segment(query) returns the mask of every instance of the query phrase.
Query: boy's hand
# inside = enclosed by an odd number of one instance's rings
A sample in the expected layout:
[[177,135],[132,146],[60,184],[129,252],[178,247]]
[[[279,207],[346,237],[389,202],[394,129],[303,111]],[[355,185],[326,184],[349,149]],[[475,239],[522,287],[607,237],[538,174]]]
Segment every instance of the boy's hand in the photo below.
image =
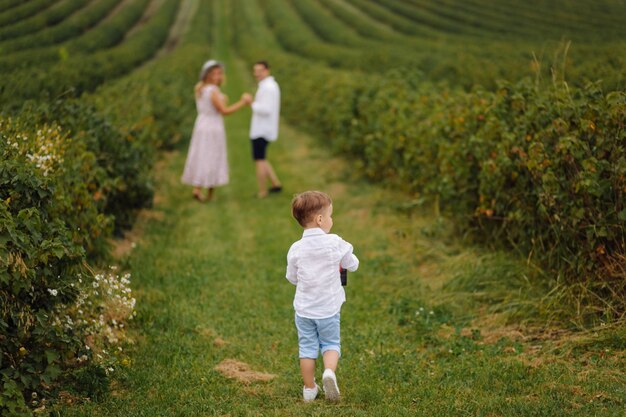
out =
[[343,286],[347,286],[347,275],[348,271],[347,270],[340,267],[340,273],[341,285]]

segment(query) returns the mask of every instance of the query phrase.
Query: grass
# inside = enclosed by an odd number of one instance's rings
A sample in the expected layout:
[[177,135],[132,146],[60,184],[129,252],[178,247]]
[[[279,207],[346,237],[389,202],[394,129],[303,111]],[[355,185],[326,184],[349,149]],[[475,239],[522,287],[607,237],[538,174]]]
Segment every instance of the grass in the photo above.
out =
[[[543,289],[535,285],[524,263],[507,254],[491,253],[465,245],[450,234],[444,220],[405,209],[407,196],[364,182],[351,169],[350,161],[337,159],[315,144],[315,138],[282,124],[279,141],[269,147],[268,154],[284,184],[285,193],[265,200],[254,200],[255,181],[247,134],[249,115],[247,110],[226,118],[232,183],[217,190],[215,201],[205,205],[191,199],[191,190],[179,183],[185,159],[184,148],[164,155],[156,173],[158,191],[153,212],[139,220],[142,236],[127,262],[132,274],[140,314],[132,332],[135,343],[129,347],[130,365],[119,370],[108,397],[72,406],[58,406],[53,414],[67,416],[328,416],[623,416],[626,395],[626,336],[620,327],[572,333],[553,327],[539,328],[536,311]],[[308,189],[323,189],[334,197],[334,231],[353,243],[362,264],[358,272],[351,274],[342,315],[343,356],[338,373],[343,401],[335,406],[320,400],[308,405],[302,402],[292,304],[294,289],[284,278],[287,248],[302,232],[290,215],[291,194]],[[228,84],[223,88],[233,101],[252,86],[248,67],[226,49],[227,37],[217,40],[216,55],[227,63]],[[253,370],[277,375],[271,381],[246,384],[224,377],[213,368],[227,358],[248,363]],[[218,25],[216,33],[228,33]]]

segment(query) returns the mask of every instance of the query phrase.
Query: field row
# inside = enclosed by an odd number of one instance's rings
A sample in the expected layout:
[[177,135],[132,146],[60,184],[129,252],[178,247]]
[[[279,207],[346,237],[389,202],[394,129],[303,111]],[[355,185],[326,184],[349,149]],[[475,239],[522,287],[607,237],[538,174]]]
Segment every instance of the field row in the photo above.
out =
[[0,59],[0,72],[10,72],[34,66],[50,65],[51,62],[65,60],[74,55],[91,53],[98,50],[112,47],[123,41],[150,19],[162,1],[140,0],[103,0],[94,2],[79,12],[57,25],[48,27],[42,30],[0,43],[0,49],[3,53]]
[[[561,0],[560,5],[537,4],[533,9],[512,1],[511,7],[520,14],[507,13],[500,7],[487,7],[482,0],[463,2],[448,0],[436,6],[423,0],[390,0],[383,2],[364,0],[252,0],[244,6],[253,10],[251,18],[254,24],[268,27],[281,49],[308,59],[315,59],[328,66],[366,72],[380,72],[397,67],[413,68],[422,72],[428,80],[440,80],[470,90],[476,85],[494,89],[499,79],[516,80],[529,76],[541,82],[549,82],[556,76],[576,85],[600,79],[608,90],[622,88],[625,82],[626,48],[624,28],[615,17],[624,11],[619,4],[603,3],[586,19],[581,20],[571,12],[572,5],[566,0]],[[152,0],[150,8],[145,0],[98,0],[87,4],[85,0],[60,0],[39,12],[0,29],[0,72],[12,72],[65,60],[79,54],[110,48],[132,34],[145,19],[138,23],[138,12],[153,10],[160,0]],[[33,0],[22,5],[9,8],[0,14],[0,21],[16,10],[44,0]]]
[[95,25],[115,8],[120,2],[120,0],[104,0],[91,3],[80,12],[73,15],[59,24],[36,32],[0,43],[0,51],[5,55],[10,52],[32,48],[33,46],[40,47],[56,44],[80,35]]
[[[0,84],[0,96],[5,104],[19,106],[24,100],[49,97],[53,98],[62,94],[79,96],[85,91],[90,91],[106,81],[127,73],[154,55],[163,45],[175,20],[180,0],[163,0],[157,7],[145,9],[144,18],[137,23],[138,15],[146,4],[146,0],[137,0],[121,10],[106,23],[60,49],[34,50],[30,56],[26,50],[18,56],[25,61],[36,61],[38,56],[54,61],[56,52],[59,57],[53,65],[19,67],[15,70],[5,75]],[[19,65],[19,61],[12,61],[8,58],[0,62],[0,66]],[[130,28],[129,36],[124,36],[124,30]],[[84,56],[79,52],[92,52]]]
[[[465,34],[434,30],[394,14],[380,5],[361,0],[351,6],[347,1],[315,0],[292,1],[270,0],[258,0],[258,6],[251,2],[246,6],[254,10],[251,17],[255,24],[265,25],[271,29],[277,42],[288,52],[310,59],[316,59],[329,66],[350,69],[379,72],[395,67],[408,67],[420,69],[429,79],[440,80],[470,88],[477,84],[494,88],[498,79],[516,80],[528,76],[549,81],[556,74],[560,76],[566,75],[569,82],[582,85],[588,80],[602,79],[607,89],[619,89],[624,83],[625,54],[615,53],[620,50],[626,51],[626,44],[620,36],[608,37],[601,42],[592,42],[589,35],[586,42],[578,41],[572,45],[548,37],[544,40],[533,41],[516,38],[497,39],[469,37]],[[600,37],[601,32],[592,32]]]
[[[61,22],[73,13],[84,7],[88,4],[88,0],[63,0],[54,4],[49,8],[34,15],[28,18],[7,26],[3,24],[0,30],[0,40],[4,40],[21,36],[32,33],[50,26],[53,26]],[[10,10],[4,13],[6,22],[12,21],[12,13]]]
[[[488,1],[480,0],[467,1],[449,0],[435,3],[424,0],[386,0],[382,2],[373,2],[369,0],[348,0],[357,4],[374,17],[386,16],[385,20],[392,24],[401,21],[410,21],[416,26],[422,26],[447,34],[453,33],[482,38],[488,40],[494,36],[504,37],[508,40],[551,37],[558,40],[563,37],[584,40],[615,39],[624,34],[624,29],[618,17],[626,15],[626,6],[616,2],[606,2],[583,16],[578,13],[581,4],[569,4],[565,1],[536,4],[532,8],[521,2],[510,2],[505,9]],[[594,4],[589,1],[589,5],[593,9]],[[374,7],[372,2],[379,6]]]

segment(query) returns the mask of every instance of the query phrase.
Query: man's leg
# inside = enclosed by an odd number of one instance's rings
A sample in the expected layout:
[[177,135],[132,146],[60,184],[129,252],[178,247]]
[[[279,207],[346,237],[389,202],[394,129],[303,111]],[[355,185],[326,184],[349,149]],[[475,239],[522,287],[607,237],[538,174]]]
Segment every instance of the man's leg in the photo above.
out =
[[280,181],[275,173],[271,164],[269,161],[265,160],[266,166],[266,178],[269,178],[271,182],[273,187],[280,187],[281,185]]
[[264,197],[268,194],[266,182],[266,167],[265,160],[255,160],[256,175],[258,184],[258,197]]

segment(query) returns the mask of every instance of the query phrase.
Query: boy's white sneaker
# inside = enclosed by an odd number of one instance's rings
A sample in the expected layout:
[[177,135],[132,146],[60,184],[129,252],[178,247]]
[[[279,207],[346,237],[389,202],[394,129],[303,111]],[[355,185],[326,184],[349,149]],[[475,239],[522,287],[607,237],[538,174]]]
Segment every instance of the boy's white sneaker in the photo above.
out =
[[323,374],[322,381],[326,399],[330,401],[339,401],[340,393],[338,387],[335,373],[330,369],[326,369]]
[[315,400],[318,394],[319,388],[319,387],[315,382],[315,386],[316,387],[312,388],[303,387],[303,398],[305,402],[309,402]]

